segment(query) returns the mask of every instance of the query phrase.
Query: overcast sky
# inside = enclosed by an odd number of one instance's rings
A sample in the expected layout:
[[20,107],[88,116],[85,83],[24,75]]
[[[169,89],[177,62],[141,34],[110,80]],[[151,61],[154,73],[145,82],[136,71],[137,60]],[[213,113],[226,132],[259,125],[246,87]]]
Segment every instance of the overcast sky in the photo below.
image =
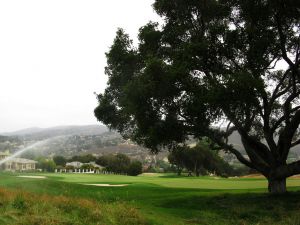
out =
[[151,7],[154,0],[112,0],[106,1],[96,0],[5,0],[0,2],[0,75],[1,79],[0,98],[0,132],[12,131],[29,127],[48,127],[60,125],[72,125],[93,124],[97,123],[93,111],[97,104],[94,92],[103,92],[106,86],[107,78],[103,71],[106,64],[105,54],[111,45],[118,27],[123,27],[132,38],[136,38],[139,27],[143,26],[150,20],[155,21],[159,19]]

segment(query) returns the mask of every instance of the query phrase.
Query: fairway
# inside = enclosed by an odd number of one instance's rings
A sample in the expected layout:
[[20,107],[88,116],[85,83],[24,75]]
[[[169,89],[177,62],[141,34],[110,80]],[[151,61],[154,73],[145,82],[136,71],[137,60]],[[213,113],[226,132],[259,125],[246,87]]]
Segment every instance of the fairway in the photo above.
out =
[[[136,186],[137,185],[155,185],[163,187],[171,188],[206,189],[250,189],[266,189],[267,185],[266,179],[262,178],[231,178],[209,177],[188,177],[184,176],[180,177],[174,175],[162,174],[154,174],[148,175],[146,174],[135,177],[131,176],[113,175],[80,174],[71,174],[49,173],[40,175],[52,179],[68,182],[82,184],[97,184],[95,183],[103,184],[128,184]],[[288,179],[286,184],[290,187],[295,187],[300,186],[300,179]]]
[[[246,178],[184,177],[180,177],[170,174],[161,174],[143,175],[136,177],[113,175],[75,174],[39,173],[34,174],[0,173],[0,188],[11,191],[20,191],[35,194],[37,199],[41,197],[49,199],[58,199],[52,205],[58,204],[59,199],[71,199],[63,202],[76,201],[94,201],[89,205],[100,204],[99,208],[103,208],[102,219],[90,220],[85,224],[160,224],[167,225],[172,224],[176,225],[189,224],[229,224],[288,224],[297,224],[300,202],[300,196],[298,192],[300,185],[300,179],[288,179],[288,186],[291,193],[284,197],[272,197],[267,194],[266,185],[266,179]],[[76,220],[66,224],[83,224],[80,211],[85,209],[71,209],[71,212],[62,210],[56,212],[64,219],[68,219],[71,214]],[[107,211],[106,208],[119,208],[124,214],[127,220],[120,218],[118,211]],[[0,224],[16,224],[7,222],[1,223],[4,219],[0,215]],[[50,214],[47,218],[57,217]],[[291,207],[297,209],[291,211]],[[20,211],[26,215],[25,211]]]

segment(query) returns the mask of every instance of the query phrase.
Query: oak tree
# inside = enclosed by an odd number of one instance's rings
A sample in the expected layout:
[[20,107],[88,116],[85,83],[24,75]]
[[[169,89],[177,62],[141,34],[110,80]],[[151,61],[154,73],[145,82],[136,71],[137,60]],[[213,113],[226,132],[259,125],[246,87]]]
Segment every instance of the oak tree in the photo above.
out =
[[[161,24],[150,22],[140,29],[138,46],[134,46],[128,35],[120,28],[107,55],[107,66],[105,71],[109,78],[108,85],[104,93],[98,95],[99,105],[95,110],[96,117],[111,128],[156,152],[162,147],[173,147],[192,136],[196,138],[208,137],[221,148],[235,155],[240,162],[262,173],[269,180],[269,191],[273,193],[286,192],[286,178],[300,172],[300,161],[286,163],[291,148],[300,144],[298,137],[300,118],[299,96],[300,92],[300,45],[299,41],[300,29],[300,1],[296,0],[169,0],[156,0],[153,6],[164,22]],[[240,134],[247,155],[243,154],[228,143],[228,137],[234,130]],[[228,122],[226,130],[215,128],[222,120]]]

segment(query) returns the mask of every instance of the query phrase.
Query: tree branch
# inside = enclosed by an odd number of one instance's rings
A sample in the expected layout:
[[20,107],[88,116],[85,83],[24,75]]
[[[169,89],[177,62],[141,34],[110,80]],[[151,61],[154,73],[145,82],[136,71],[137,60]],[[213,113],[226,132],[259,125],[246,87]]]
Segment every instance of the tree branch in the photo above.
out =
[[281,15],[280,17],[278,13],[275,17],[276,17],[277,28],[279,33],[280,43],[280,47],[282,52],[282,56],[285,61],[289,64],[290,68],[294,68],[294,65],[292,61],[288,58],[286,49],[285,44],[286,46],[286,38],[283,32],[282,28],[281,19]]
[[300,139],[296,141],[291,144],[291,147],[294,147],[300,144]]
[[286,165],[284,165],[279,167],[274,171],[270,174],[270,176],[276,179],[283,179],[300,173],[300,160]]
[[300,123],[300,111],[299,109],[291,119],[291,122],[287,125],[286,126],[283,132],[279,135],[278,146],[279,150],[281,153],[281,159],[283,160],[287,158],[289,151],[291,147],[291,143],[295,133]]
[[228,116],[231,114],[227,112],[227,116],[229,120],[233,123],[240,135],[241,135],[243,144],[252,163],[255,168],[261,172],[265,174],[267,174],[270,167],[270,163],[274,164],[274,158],[271,152],[267,146],[259,141],[257,141],[253,136],[252,138],[240,123],[232,116]]
[[283,92],[279,93],[281,94],[278,93],[280,86],[282,86],[289,73],[291,72],[291,69],[289,69],[283,74],[282,78],[279,81],[279,82],[275,88],[273,92],[272,96],[270,100],[270,105],[272,105],[276,99],[282,95],[283,94],[285,93]]
[[[283,122],[284,122],[285,118],[285,116],[283,116],[279,118],[271,129],[274,134],[274,132],[277,128],[278,130],[279,125]],[[298,106],[290,110],[290,112],[291,114],[298,110],[299,108],[300,110],[300,106]]]
[[242,155],[239,151],[232,147],[234,146],[230,145],[229,145],[217,139],[213,138],[212,138],[214,142],[216,142],[221,148],[230,152],[235,155],[238,160],[245,165],[253,169],[257,169],[253,164]]

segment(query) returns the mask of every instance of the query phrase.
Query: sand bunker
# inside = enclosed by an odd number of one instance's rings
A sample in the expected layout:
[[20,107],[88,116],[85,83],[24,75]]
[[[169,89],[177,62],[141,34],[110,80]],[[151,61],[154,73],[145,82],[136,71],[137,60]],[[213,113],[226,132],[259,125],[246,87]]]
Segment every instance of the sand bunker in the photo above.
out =
[[157,173],[143,173],[142,176],[153,176],[157,175]]
[[128,184],[82,184],[85,185],[93,186],[106,187],[119,187],[128,186]]
[[29,178],[40,179],[44,179],[47,177],[43,176],[17,176],[23,178]]
[[265,177],[261,174],[248,174],[250,175],[241,176],[241,178],[263,178]]

